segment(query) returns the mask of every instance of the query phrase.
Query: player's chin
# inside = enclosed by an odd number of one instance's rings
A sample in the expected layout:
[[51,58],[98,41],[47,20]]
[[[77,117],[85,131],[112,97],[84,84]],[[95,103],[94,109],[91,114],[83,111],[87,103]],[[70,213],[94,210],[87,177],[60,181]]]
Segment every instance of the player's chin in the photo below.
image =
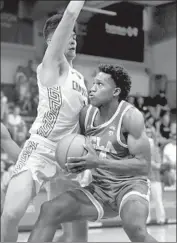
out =
[[76,50],[74,49],[70,49],[72,50],[68,50],[67,54],[70,56],[71,56],[75,57],[76,55]]
[[98,108],[100,107],[99,101],[98,103],[95,99],[89,99],[91,105]]

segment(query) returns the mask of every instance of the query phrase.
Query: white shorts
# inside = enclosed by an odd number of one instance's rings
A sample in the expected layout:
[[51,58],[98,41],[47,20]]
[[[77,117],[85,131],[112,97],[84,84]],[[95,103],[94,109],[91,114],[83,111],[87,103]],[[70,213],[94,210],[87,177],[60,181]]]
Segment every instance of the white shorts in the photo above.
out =
[[74,190],[74,189],[83,187],[87,186],[91,183],[92,179],[92,175],[90,170],[87,170],[83,172],[77,175],[78,176],[69,175],[61,178],[60,176],[58,177],[56,177],[49,182],[45,184],[45,188],[47,192],[48,201],[49,200],[50,200],[69,190]]
[[[77,185],[81,185],[79,184],[83,179],[83,175],[77,175],[67,176],[55,160],[55,155],[56,143],[52,142],[49,140],[38,135],[31,135],[31,137],[26,141],[22,150],[19,156],[16,164],[12,174],[12,177],[24,171],[29,170],[31,171],[32,177],[35,182],[36,188],[36,193],[38,193],[41,187],[44,186],[46,187],[49,194],[58,194],[64,191],[66,191],[67,187],[70,189],[74,186],[71,184]],[[51,184],[51,186],[48,185]]]

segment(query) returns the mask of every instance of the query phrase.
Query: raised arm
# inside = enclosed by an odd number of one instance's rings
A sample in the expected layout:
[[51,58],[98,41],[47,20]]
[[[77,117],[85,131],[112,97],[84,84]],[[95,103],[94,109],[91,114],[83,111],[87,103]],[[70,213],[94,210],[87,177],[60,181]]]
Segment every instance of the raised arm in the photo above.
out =
[[19,155],[21,151],[21,149],[12,139],[6,127],[1,123],[1,146],[4,151],[9,155],[14,162],[16,162]]
[[59,75],[61,76],[63,72],[63,68],[64,70],[68,65],[65,57],[64,54],[70,38],[72,34],[77,19],[81,10],[84,5],[85,1],[81,0],[82,1],[70,1],[65,11],[63,16],[54,33],[44,55],[42,63],[42,75],[41,79],[42,83],[46,86],[51,86],[55,84],[53,80],[56,80]]
[[43,64],[51,64],[52,61],[62,62],[64,53],[70,37],[74,28],[76,21],[83,6],[85,1],[81,0],[82,1],[70,1],[70,2],[67,7],[61,20],[53,35],[50,43],[45,53],[43,60]]

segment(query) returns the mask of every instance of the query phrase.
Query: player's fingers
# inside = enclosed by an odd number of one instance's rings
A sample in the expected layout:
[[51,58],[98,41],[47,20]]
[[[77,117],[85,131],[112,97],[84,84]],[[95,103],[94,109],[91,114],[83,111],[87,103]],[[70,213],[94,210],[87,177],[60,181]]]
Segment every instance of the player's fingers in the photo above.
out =
[[84,171],[85,169],[82,167],[78,167],[80,168],[75,168],[70,171],[73,173],[77,173],[78,174]]
[[73,167],[69,168],[69,171],[72,173],[80,173],[85,170],[85,166],[76,166],[78,167]]
[[83,157],[68,157],[67,159],[67,163],[76,163],[82,161],[86,160],[85,159],[85,156],[81,156]]
[[76,168],[80,167],[84,167],[85,166],[85,162],[79,162],[75,163],[68,163],[67,168],[68,166],[68,169]]

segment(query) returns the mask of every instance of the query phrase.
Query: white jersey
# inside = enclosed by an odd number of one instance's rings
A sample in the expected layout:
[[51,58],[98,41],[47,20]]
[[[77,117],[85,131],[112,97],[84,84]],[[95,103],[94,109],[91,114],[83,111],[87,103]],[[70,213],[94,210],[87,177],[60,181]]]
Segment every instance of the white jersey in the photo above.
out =
[[58,77],[58,83],[53,87],[46,87],[42,85],[39,76],[39,72],[43,70],[41,70],[41,63],[37,69],[37,76],[39,92],[39,102],[37,111],[38,113],[36,118],[29,132],[32,134],[37,134],[50,140],[51,141],[56,142],[65,135],[73,133],[80,133],[79,118],[79,113],[85,104],[87,104],[87,97],[88,99],[87,90],[84,81],[84,77],[78,72],[74,69],[70,67],[66,80],[60,85],[60,81]]

